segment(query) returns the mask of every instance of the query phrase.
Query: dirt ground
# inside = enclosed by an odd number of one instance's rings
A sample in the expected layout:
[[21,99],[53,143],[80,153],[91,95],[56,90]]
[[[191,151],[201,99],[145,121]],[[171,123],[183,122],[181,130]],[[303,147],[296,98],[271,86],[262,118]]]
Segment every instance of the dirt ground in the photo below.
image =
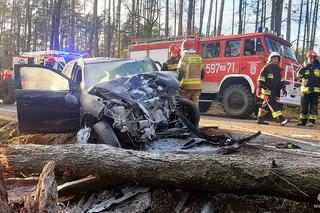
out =
[[[181,208],[181,212],[201,212],[206,207],[208,212],[227,212],[225,213],[241,212],[245,213],[250,212],[320,212],[320,205],[316,204],[279,198],[257,195],[247,195],[215,194],[203,192],[195,192],[191,191],[187,192],[171,189],[151,189],[150,194],[150,206],[141,212],[174,212],[181,201],[183,196],[188,194],[186,201]],[[17,144],[57,144],[76,143],[75,133],[57,134],[32,134],[20,135],[17,129],[17,121],[0,119],[0,145]],[[253,120],[244,123],[248,129],[241,129],[241,125],[237,125],[237,120],[222,118],[212,118],[214,122],[210,122],[211,116],[203,116],[201,123],[202,126],[215,124],[219,126],[219,129],[212,129],[207,133],[216,134],[220,134],[227,133],[234,136],[240,136],[256,131],[261,127],[257,127]],[[280,142],[270,136],[263,135],[253,143],[267,144]],[[21,210],[21,204],[15,203],[15,213]],[[273,131],[280,128],[277,126],[269,126]],[[75,200],[69,203],[64,204],[69,205],[79,202],[79,200]],[[119,212],[116,205],[111,212]],[[264,131],[269,131],[264,126]],[[283,136],[283,130],[279,130],[281,133]],[[127,200],[124,205],[131,200]],[[312,132],[317,130],[308,130]],[[130,211],[133,212],[140,212],[138,211]]]

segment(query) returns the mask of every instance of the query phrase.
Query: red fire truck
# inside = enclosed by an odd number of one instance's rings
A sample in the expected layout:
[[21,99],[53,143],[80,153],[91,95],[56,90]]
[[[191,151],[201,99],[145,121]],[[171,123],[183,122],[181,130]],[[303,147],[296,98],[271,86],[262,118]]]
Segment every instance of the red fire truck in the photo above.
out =
[[[209,38],[194,38],[197,42],[197,46],[196,50],[203,58],[205,70],[205,77],[202,86],[202,94],[200,98],[200,110],[203,112],[207,111],[210,106],[213,99],[218,98],[222,103],[225,111],[230,117],[239,118],[243,118],[247,117],[257,110],[257,106],[260,101],[256,98],[255,94],[257,78],[263,66],[266,64],[268,56],[271,52],[279,52],[281,55],[281,66],[283,69],[283,78],[286,80],[288,95],[280,98],[280,102],[284,104],[295,105],[300,105],[300,88],[301,84],[295,77],[295,73],[299,67],[298,62],[291,48],[291,44],[282,38],[269,33],[247,33],[249,34],[232,35]],[[169,58],[168,48],[173,44],[181,45],[183,38],[167,38],[169,39],[142,41],[128,47],[129,58],[135,58],[150,57],[156,61],[163,63]]]

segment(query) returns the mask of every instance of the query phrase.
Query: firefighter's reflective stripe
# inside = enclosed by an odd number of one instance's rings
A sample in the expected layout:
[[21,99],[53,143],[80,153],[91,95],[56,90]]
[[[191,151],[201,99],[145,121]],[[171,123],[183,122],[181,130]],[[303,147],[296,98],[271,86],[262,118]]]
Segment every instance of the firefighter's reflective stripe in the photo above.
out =
[[314,74],[316,77],[320,77],[320,70],[316,69],[315,71],[314,69]]
[[316,120],[317,119],[317,115],[309,115],[308,119],[312,120]]
[[169,70],[176,70],[178,66],[177,64],[168,64],[167,66]]
[[202,61],[201,57],[188,57],[188,62],[191,63],[202,63]]
[[272,112],[272,117],[275,118],[276,118],[282,115],[282,112],[281,111],[277,111],[273,113]]
[[267,78],[272,79],[274,78],[274,76],[271,72],[270,74],[268,74]]
[[307,119],[308,117],[308,115],[306,115],[300,114],[300,119]]
[[309,69],[308,71],[307,69],[304,74],[305,75],[309,75],[310,73]]
[[191,80],[189,80],[187,81],[185,80],[181,82],[181,85],[195,85],[203,83],[202,82],[198,80],[193,80],[195,81]]
[[259,76],[258,79],[258,81],[265,82],[265,77],[263,76]]
[[320,88],[318,87],[314,87],[314,92],[316,93],[320,93]]
[[262,91],[261,91],[263,95],[265,95],[270,96],[271,94],[271,90],[266,89],[262,89]]
[[309,93],[310,92],[310,88],[308,87],[303,87],[302,90],[303,93]]

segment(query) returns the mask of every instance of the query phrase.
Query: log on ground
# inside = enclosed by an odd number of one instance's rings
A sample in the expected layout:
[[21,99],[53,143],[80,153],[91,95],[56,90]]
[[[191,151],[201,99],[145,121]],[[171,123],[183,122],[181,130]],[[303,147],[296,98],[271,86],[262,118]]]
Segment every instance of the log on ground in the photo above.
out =
[[306,155],[295,152],[278,152],[244,147],[240,152],[230,155],[177,154],[165,153],[151,153],[140,151],[126,150],[103,145],[83,144],[69,145],[43,146],[35,145],[14,146],[2,147],[0,151],[0,159],[7,172],[21,172],[25,174],[40,173],[44,165],[53,159],[56,163],[55,175],[68,175],[74,178],[85,177],[89,175],[100,176],[102,181],[115,181],[134,182],[145,185],[160,187],[182,188],[186,189],[239,194],[255,194],[268,195],[293,199],[315,201],[320,190],[320,174],[319,163],[320,157],[316,155]]

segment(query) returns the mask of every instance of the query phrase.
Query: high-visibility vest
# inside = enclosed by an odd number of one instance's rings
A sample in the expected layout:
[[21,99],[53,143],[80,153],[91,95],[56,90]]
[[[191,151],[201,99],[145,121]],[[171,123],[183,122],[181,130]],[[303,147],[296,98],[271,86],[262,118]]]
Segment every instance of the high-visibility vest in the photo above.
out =
[[197,54],[186,54],[180,59],[177,70],[180,71],[184,71],[184,77],[181,82],[180,84],[181,89],[190,90],[196,90],[201,89],[201,72],[203,68],[202,57]]

